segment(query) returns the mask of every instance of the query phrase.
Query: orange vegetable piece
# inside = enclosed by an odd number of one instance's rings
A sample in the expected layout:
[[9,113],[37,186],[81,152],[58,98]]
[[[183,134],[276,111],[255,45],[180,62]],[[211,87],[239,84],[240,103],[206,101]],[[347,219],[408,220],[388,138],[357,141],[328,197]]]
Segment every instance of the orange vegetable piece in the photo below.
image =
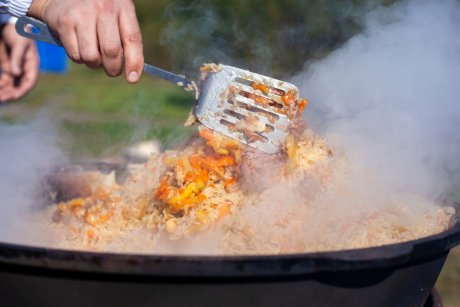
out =
[[199,134],[201,137],[208,141],[214,140],[213,139],[214,137],[214,133],[211,131],[207,129],[200,129]]
[[110,211],[105,214],[99,216],[95,213],[86,211],[85,214],[84,218],[86,223],[92,226],[96,226],[99,224],[105,223],[106,222],[113,216],[115,208],[113,206]]
[[254,82],[253,81],[251,85],[253,89],[262,91],[262,92],[267,94],[270,93],[270,88],[262,84]]
[[235,165],[235,159],[231,156],[224,156],[218,160],[217,165],[223,167],[228,166]]
[[288,92],[288,93],[282,96],[281,99],[285,105],[289,105],[295,101],[295,97],[292,93]]
[[263,97],[255,95],[250,95],[253,97],[248,97],[252,99],[257,103],[263,106],[269,106],[271,102],[271,101]]
[[105,214],[101,215],[98,220],[97,223],[100,224],[107,222],[113,215],[114,213],[114,208],[111,209],[113,210],[111,210]]
[[160,184],[155,193],[155,197],[162,200],[165,200],[168,196],[170,192],[170,187],[168,184],[168,179],[165,175],[161,181]]
[[93,239],[95,237],[95,233],[94,230],[90,229],[89,230],[88,229],[86,233],[88,238],[89,239]]
[[308,104],[308,100],[306,99],[301,99],[299,103],[299,114],[300,116]]
[[225,180],[225,185],[224,183],[225,189],[227,189],[234,184],[235,184],[236,180],[235,176],[234,178],[233,176],[232,178]]

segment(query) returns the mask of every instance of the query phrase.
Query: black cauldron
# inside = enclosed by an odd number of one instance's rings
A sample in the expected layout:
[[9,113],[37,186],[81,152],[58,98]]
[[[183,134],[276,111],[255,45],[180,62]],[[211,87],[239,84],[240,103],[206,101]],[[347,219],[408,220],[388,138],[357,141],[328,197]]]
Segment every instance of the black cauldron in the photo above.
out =
[[422,306],[426,301],[442,268],[450,249],[460,243],[460,219],[447,231],[433,236],[403,243],[370,248],[345,251],[271,256],[169,256],[99,253],[51,249],[0,243],[0,306],[45,306],[49,307],[122,306],[200,306],[229,306],[233,307],[254,306],[415,306]]

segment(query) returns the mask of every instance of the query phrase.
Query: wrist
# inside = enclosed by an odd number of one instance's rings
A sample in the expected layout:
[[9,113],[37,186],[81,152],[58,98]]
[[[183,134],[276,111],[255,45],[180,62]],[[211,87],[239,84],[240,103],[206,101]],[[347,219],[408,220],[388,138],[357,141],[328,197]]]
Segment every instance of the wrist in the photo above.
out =
[[45,12],[50,1],[48,0],[33,0],[31,4],[27,13],[28,16],[44,21]]

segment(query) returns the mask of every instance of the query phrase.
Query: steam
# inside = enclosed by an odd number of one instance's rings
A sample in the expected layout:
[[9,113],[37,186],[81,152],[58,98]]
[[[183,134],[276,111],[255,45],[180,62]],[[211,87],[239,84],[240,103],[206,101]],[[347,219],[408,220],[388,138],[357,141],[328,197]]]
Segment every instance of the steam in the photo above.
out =
[[[320,61],[306,63],[304,71],[290,80],[301,87],[302,96],[309,98],[311,104],[304,114],[311,129],[327,138],[335,147],[335,158],[331,159],[331,174],[319,189],[317,177],[295,178],[275,183],[270,182],[270,176],[263,176],[264,190],[249,204],[245,204],[234,220],[235,224],[241,223],[240,232],[251,229],[251,234],[245,237],[257,252],[268,250],[269,254],[277,251],[259,242],[273,242],[292,251],[337,250],[392,243],[394,239],[411,240],[418,237],[403,237],[413,231],[422,230],[431,223],[428,217],[436,215],[436,201],[448,197],[449,192],[460,189],[460,135],[458,131],[460,116],[460,39],[456,33],[460,27],[460,1],[408,0],[389,7],[379,7],[368,14],[364,21],[364,31],[350,39],[346,44]],[[262,167],[267,168],[268,163],[262,161]],[[257,241],[258,235],[265,238]],[[238,240],[239,234],[231,239]]]
[[[213,33],[219,28],[217,13],[210,4],[194,2],[187,6],[177,2],[173,2],[166,10],[164,14],[165,18],[170,19],[177,15],[184,14],[190,14],[197,11],[202,14],[189,19],[182,25],[178,26],[173,22],[168,24],[161,36],[160,43],[171,48],[175,58],[176,66],[183,67],[191,71],[195,71],[204,63],[222,61],[229,64],[231,57],[228,53],[229,47],[227,42]],[[232,32],[237,34],[236,24],[231,24]]]
[[64,162],[64,158],[55,143],[56,138],[53,125],[42,116],[29,123],[10,125],[0,124],[0,230],[0,241],[35,245],[39,242],[45,242],[50,238],[40,231],[44,229],[43,217],[40,213],[43,209],[43,201],[40,197],[39,189],[44,177],[52,167]]
[[447,189],[459,190],[460,156],[460,135],[458,131],[460,120],[460,37],[456,34],[460,28],[460,3],[454,0],[440,1],[425,0],[419,1],[402,1],[388,8],[382,7],[370,12],[365,21],[365,30],[352,38],[341,48],[320,61],[306,64],[305,71],[294,78],[293,83],[300,85],[304,96],[310,98],[311,104],[306,113],[307,120],[313,129],[319,132],[335,135],[351,159],[366,165],[396,190],[421,193],[433,198],[445,195]]

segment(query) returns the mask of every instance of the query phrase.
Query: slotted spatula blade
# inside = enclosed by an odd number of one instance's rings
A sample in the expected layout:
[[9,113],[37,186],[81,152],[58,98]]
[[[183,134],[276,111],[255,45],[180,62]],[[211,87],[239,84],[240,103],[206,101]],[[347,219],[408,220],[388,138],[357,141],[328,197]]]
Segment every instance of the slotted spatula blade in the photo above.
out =
[[196,110],[196,117],[202,124],[209,128],[267,153],[277,153],[283,145],[289,132],[288,128],[293,125],[293,121],[298,111],[299,89],[294,85],[278,80],[227,65],[218,65],[219,70],[215,72],[210,72],[203,85]]

